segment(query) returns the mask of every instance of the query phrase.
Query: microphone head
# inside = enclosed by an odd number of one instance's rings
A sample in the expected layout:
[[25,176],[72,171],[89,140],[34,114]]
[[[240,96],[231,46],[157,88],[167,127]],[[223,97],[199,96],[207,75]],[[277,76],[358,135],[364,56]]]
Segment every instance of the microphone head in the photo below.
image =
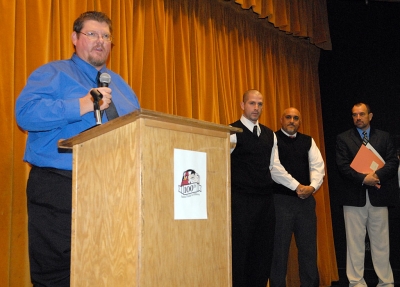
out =
[[101,83],[103,87],[108,87],[108,86],[111,81],[111,76],[107,73],[102,73],[99,78],[99,82]]

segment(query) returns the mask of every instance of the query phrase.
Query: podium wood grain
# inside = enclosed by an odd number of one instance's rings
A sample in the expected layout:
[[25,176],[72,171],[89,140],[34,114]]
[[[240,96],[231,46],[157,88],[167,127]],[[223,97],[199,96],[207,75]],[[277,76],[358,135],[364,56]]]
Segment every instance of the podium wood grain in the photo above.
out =
[[[92,138],[82,135],[86,140],[72,139],[73,153],[73,189],[71,275],[71,286],[231,286],[230,158],[229,137],[232,129],[208,128],[192,121],[167,121],[162,115],[154,117],[140,117],[129,119],[127,124],[119,124],[117,128],[96,135],[95,130]],[[177,188],[174,184],[174,148],[207,153],[207,182],[201,182],[207,185],[207,220],[174,220],[174,194]]]

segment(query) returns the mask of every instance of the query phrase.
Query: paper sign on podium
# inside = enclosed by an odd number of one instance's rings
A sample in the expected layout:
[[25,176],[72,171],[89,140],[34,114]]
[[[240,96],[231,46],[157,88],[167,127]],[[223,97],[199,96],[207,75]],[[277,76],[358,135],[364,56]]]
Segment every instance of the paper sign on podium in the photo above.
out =
[[369,143],[368,142],[365,146],[365,143],[363,143],[360,148],[358,152],[352,162],[350,166],[351,167],[358,172],[367,174],[373,171],[375,172],[375,171],[384,166],[385,162],[383,159]]

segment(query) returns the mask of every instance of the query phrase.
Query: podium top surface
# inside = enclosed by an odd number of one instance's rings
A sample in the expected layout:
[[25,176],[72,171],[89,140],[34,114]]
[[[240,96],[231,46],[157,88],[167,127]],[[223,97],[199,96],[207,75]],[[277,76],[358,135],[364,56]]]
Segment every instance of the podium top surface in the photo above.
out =
[[79,144],[96,137],[142,118],[156,120],[161,122],[165,122],[195,127],[224,132],[228,132],[231,134],[242,132],[242,129],[219,124],[173,115],[163,113],[144,109],[140,109],[133,112],[115,119],[109,122],[96,126],[68,139],[60,139],[58,143],[58,147],[64,149],[71,149],[74,145]]

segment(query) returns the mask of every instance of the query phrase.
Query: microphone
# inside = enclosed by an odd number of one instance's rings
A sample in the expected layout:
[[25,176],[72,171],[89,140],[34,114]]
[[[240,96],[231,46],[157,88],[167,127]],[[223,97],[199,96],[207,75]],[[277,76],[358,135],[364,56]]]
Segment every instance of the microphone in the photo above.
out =
[[103,95],[96,89],[92,89],[90,92],[91,95],[93,99],[94,109],[96,121],[96,125],[100,125],[102,124],[101,117],[99,102],[103,97]]
[[[94,114],[95,112],[96,125],[101,125],[102,123],[102,114],[100,110],[99,102],[103,97],[103,95],[96,89],[92,89],[90,92],[93,98],[94,102]],[[108,86],[111,81],[111,76],[107,73],[101,73],[98,79],[98,87],[108,87]]]
[[111,82],[111,76],[107,73],[102,73],[99,78],[98,88],[99,87],[108,87],[110,82]]
[[[108,108],[106,109],[105,110],[105,111],[107,118],[109,121],[118,117],[119,116],[113,101],[111,101]],[[111,81],[111,76],[107,73],[101,73],[99,77],[98,87],[108,87]]]

